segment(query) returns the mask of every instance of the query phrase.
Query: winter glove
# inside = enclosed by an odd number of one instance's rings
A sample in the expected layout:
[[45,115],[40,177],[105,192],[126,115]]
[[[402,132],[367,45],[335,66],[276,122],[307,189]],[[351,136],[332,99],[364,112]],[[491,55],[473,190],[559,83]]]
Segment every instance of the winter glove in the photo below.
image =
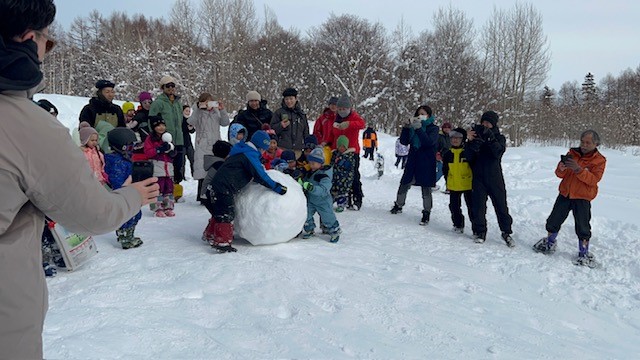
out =
[[287,187],[279,183],[276,183],[276,185],[274,191],[278,193],[279,195],[283,195],[286,194],[287,190]]
[[339,123],[335,122],[334,122],[333,126],[338,129],[343,130],[347,129],[349,125],[349,122],[347,121],[343,121]]
[[172,149],[172,144],[167,142],[165,142],[160,146],[156,148],[158,154],[163,153],[170,152]]
[[412,127],[416,130],[422,128],[422,120],[418,119],[420,118],[415,118],[411,124]]
[[298,182],[301,186],[305,192],[309,192],[313,190],[313,184],[307,181],[303,181],[302,179],[298,179]]

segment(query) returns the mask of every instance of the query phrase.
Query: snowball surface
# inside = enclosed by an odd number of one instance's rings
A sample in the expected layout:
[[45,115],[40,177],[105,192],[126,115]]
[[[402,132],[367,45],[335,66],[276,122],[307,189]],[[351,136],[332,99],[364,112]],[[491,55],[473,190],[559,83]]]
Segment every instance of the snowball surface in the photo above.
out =
[[258,183],[252,182],[243,189],[235,198],[236,215],[234,225],[237,235],[247,240],[254,245],[267,245],[287,242],[292,239],[302,230],[307,215],[306,198],[300,185],[290,176],[275,170],[268,170],[267,174],[275,181],[288,188],[286,195],[280,195]]

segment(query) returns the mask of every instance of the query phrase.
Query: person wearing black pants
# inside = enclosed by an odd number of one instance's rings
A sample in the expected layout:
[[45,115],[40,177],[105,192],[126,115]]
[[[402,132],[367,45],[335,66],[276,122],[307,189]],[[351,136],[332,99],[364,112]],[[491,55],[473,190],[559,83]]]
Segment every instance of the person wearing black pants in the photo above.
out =
[[473,217],[472,227],[475,243],[482,243],[486,240],[487,224],[486,218],[487,198],[490,197],[497,216],[502,239],[510,247],[514,247],[515,243],[511,236],[512,232],[512,219],[509,214],[506,191],[501,163],[501,159],[506,149],[506,138],[501,134],[497,125],[499,117],[494,111],[486,111],[481,118],[481,125],[476,125],[474,129],[468,132],[469,143],[464,152],[466,158],[471,164],[473,174],[472,187]]

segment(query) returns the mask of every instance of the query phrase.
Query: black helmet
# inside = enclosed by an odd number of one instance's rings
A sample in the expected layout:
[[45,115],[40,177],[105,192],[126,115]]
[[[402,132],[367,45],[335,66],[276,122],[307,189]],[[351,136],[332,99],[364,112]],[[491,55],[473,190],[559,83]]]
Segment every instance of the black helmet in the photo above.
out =
[[127,146],[134,144],[137,140],[135,133],[130,129],[126,127],[119,127],[115,128],[108,132],[107,137],[110,147],[114,151],[127,156]]

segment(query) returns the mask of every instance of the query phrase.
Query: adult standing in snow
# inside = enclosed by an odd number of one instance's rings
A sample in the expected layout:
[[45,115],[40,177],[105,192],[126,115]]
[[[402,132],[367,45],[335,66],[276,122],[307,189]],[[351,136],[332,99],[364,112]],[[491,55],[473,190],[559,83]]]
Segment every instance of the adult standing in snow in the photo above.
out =
[[132,122],[134,123],[131,129],[135,132],[138,143],[133,151],[133,161],[144,160],[147,158],[144,154],[144,142],[149,134],[149,127],[148,120],[150,107],[153,101],[152,96],[149,92],[143,91],[138,95],[138,99],[141,104],[133,118]]
[[188,124],[194,127],[196,131],[196,139],[194,149],[194,156],[193,175],[194,179],[198,180],[198,188],[196,196],[198,201],[202,201],[200,195],[202,191],[202,182],[206,175],[204,167],[204,155],[213,155],[212,150],[214,145],[220,138],[220,127],[230,125],[229,117],[221,100],[215,101],[213,96],[209,93],[203,93],[199,96],[197,104],[192,105],[192,114],[187,120]]
[[276,110],[273,114],[270,126],[275,131],[278,138],[278,143],[281,148],[286,149],[294,150],[296,157],[300,156],[304,147],[304,140],[310,133],[306,114],[302,109],[298,100],[298,91],[293,88],[286,88],[282,94],[283,98],[280,109]]
[[256,131],[261,130],[263,124],[270,124],[273,116],[272,112],[266,106],[266,100],[263,100],[260,94],[256,91],[249,91],[246,95],[247,104],[246,109],[238,113],[238,114],[232,123],[238,123],[245,127],[248,131],[247,138],[250,139]]
[[546,222],[547,236],[534,245],[534,250],[547,254],[555,252],[557,235],[562,225],[568,216],[569,212],[573,212],[575,223],[575,231],[578,238],[578,256],[575,262],[578,265],[595,266],[594,256],[589,251],[589,242],[591,235],[590,221],[591,217],[591,202],[598,194],[598,183],[602,178],[606,165],[606,159],[597,149],[601,142],[598,133],[593,130],[587,130],[581,134],[579,147],[571,148],[567,154],[563,156],[555,171],[556,176],[562,179],[559,188],[559,192],[551,213]]
[[[337,104],[338,98],[334,96],[328,100],[328,104],[316,121],[314,125],[313,134],[319,142],[319,146],[323,149],[325,160],[330,161],[332,152],[331,147],[333,143],[333,126],[337,113]],[[328,161],[327,163],[324,165],[328,165]]]
[[[349,141],[349,146],[354,148],[356,156],[354,167],[355,169],[352,189],[350,194],[348,208],[354,210],[360,210],[362,203],[363,193],[360,173],[359,169],[360,163],[360,156],[359,133],[365,126],[365,122],[359,114],[353,109],[350,98],[346,95],[342,95],[337,102],[337,115],[333,125],[333,139],[337,139],[340,135],[345,135]],[[332,143],[332,149],[335,150],[337,144]]]
[[0,1],[0,111],[3,121],[0,139],[0,262],[0,359],[43,359],[42,330],[48,305],[46,284],[42,267],[41,238],[44,226],[45,215],[72,232],[87,234],[99,234],[114,230],[157,196],[158,188],[154,178],[110,192],[96,181],[82,153],[70,138],[68,129],[30,99],[44,86],[40,65],[46,53],[54,47],[55,41],[49,34],[49,26],[54,20],[56,9],[52,0]]
[[[188,118],[192,115],[192,111],[190,105],[183,105],[183,116],[182,125],[183,137],[184,143],[185,155],[188,160],[190,164],[191,174],[193,177],[194,169],[194,158],[195,152],[193,144],[191,137],[191,134],[195,133],[195,128],[188,123]],[[185,178],[184,175],[186,164],[183,167],[183,172],[182,177]]]
[[363,143],[364,153],[363,158],[369,158],[372,162],[374,159],[373,155],[375,151],[378,147],[377,133],[372,126],[368,126],[364,132],[362,137]]
[[502,156],[506,150],[506,138],[500,132],[497,124],[499,119],[498,113],[492,111],[487,111],[481,115],[481,123],[467,133],[469,142],[464,152],[466,159],[471,163],[473,175],[472,190],[473,214],[475,218],[472,224],[475,243],[483,243],[486,239],[487,226],[486,213],[488,196],[491,200],[497,217],[502,238],[509,247],[514,247],[515,243],[511,236],[512,232],[512,218],[509,213],[505,183],[501,163]]
[[406,200],[407,194],[412,185],[420,186],[422,191],[423,206],[422,217],[419,225],[427,225],[430,220],[430,214],[432,207],[432,189],[435,185],[436,173],[436,158],[435,154],[436,150],[438,135],[438,128],[434,123],[434,119],[432,109],[426,105],[422,105],[415,111],[413,121],[403,127],[400,137],[400,142],[404,145],[410,146],[408,158],[393,207],[390,211],[393,214],[401,213]]
[[125,127],[126,123],[122,109],[113,103],[115,96],[115,84],[111,81],[102,79],[96,82],[95,87],[97,88],[96,95],[89,100],[89,104],[85,105],[81,111],[79,117],[79,123],[86,122],[98,132],[99,136],[99,146],[106,152],[110,152],[110,148],[108,143],[107,134],[109,131],[117,127]]
[[[182,131],[183,106],[181,103],[181,97],[176,94],[176,90],[177,82],[173,77],[166,75],[160,79],[160,87],[163,92],[156,99],[151,105],[149,112],[150,115],[154,116],[159,114],[165,122],[167,132],[171,134],[176,149],[176,155],[173,160],[174,170],[173,180],[175,184],[179,184],[183,180],[185,156],[184,147],[184,139]],[[153,133],[153,129],[149,128],[150,133]]]

